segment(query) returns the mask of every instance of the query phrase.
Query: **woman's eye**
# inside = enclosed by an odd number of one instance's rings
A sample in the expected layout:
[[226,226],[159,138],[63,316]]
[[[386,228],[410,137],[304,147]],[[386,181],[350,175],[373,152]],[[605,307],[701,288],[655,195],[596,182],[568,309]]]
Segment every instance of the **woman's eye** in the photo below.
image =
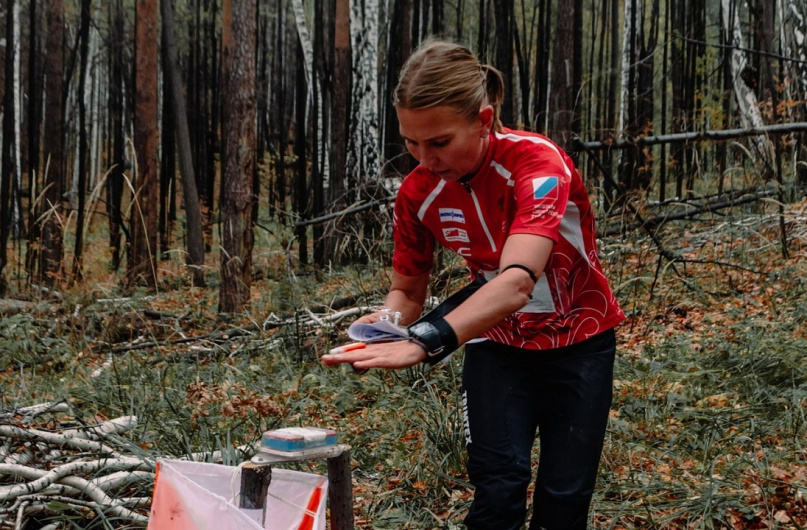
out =
[[448,140],[442,140],[444,141],[433,142],[432,145],[433,147],[438,148],[444,147],[449,144]]

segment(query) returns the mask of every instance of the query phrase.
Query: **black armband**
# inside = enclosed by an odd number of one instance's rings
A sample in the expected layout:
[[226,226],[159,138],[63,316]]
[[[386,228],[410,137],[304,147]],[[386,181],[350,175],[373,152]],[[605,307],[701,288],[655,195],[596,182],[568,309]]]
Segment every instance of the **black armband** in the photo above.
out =
[[520,269],[526,272],[529,276],[533,283],[537,283],[538,279],[533,271],[529,268],[523,265],[517,264],[512,264],[505,267],[501,272],[503,272],[509,269],[515,268]]
[[423,348],[426,353],[426,357],[423,362],[433,365],[449,355],[459,347],[458,340],[454,331],[448,323],[443,318],[439,318],[432,322],[418,322],[409,326],[408,331],[410,340]]

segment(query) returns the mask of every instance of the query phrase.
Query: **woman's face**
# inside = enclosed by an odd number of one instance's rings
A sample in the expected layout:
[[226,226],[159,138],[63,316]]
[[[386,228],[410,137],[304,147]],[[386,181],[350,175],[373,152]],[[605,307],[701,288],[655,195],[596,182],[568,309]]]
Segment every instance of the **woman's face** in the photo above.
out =
[[457,181],[466,175],[474,173],[479,167],[484,159],[489,140],[487,136],[493,112],[491,107],[487,106],[480,110],[478,118],[470,121],[453,107],[439,106],[415,110],[398,107],[397,112],[401,134],[411,155],[424,167],[428,169],[444,180],[452,182]]

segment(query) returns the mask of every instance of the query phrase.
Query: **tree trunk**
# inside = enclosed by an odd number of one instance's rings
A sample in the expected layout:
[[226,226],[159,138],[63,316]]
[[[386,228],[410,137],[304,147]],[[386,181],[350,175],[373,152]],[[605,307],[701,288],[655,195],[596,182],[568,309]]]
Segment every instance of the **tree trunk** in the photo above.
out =
[[[326,130],[328,125],[329,115],[328,111],[330,98],[329,86],[327,80],[329,76],[325,50],[329,48],[325,30],[324,2],[316,2],[314,9],[314,46],[312,89],[313,99],[312,112],[312,138],[311,142],[313,146],[311,183],[313,199],[312,210],[312,215],[317,216],[325,212],[325,184],[328,180],[329,155]],[[314,263],[326,267],[326,241],[322,225],[315,225],[312,230],[314,243]]]
[[[294,210],[299,220],[305,220],[311,217],[311,205],[309,201],[309,193],[315,190],[313,176],[316,172],[316,159],[317,141],[313,141],[311,146],[312,158],[311,163],[312,177],[309,183],[308,138],[307,133],[309,118],[313,124],[312,130],[317,131],[319,116],[316,115],[315,86],[315,58],[314,44],[308,29],[302,0],[292,0],[292,4],[298,36],[297,51],[296,100],[295,115],[296,125],[295,129],[294,148],[297,160],[294,199]],[[305,265],[309,262],[307,228],[301,225],[296,232],[300,265]],[[316,132],[313,136],[317,138]]]
[[[741,124],[744,128],[759,127],[764,125],[757,98],[752,89],[748,87],[743,78],[743,68],[747,63],[744,55],[742,33],[735,0],[722,0],[724,18],[723,23],[734,47],[730,55],[732,82],[735,97],[738,105]],[[759,161],[770,167],[772,159],[770,143],[763,137],[754,137],[753,144]]]
[[222,107],[222,220],[221,279],[219,311],[225,313],[238,313],[248,309],[251,283],[253,236],[251,211],[252,205],[252,176],[255,169],[256,116],[255,69],[255,12],[249,0],[224,0],[222,8],[222,84],[224,92],[228,96]]
[[88,176],[89,147],[88,143],[86,98],[87,84],[89,73],[89,45],[91,0],[81,0],[80,27],[79,31],[80,51],[79,87],[77,93],[79,120],[78,124],[79,132],[78,166],[77,183],[77,216],[73,266],[71,276],[71,283],[79,281],[83,278],[83,241],[85,217],[86,188]]
[[11,88],[14,111],[14,123],[13,127],[14,133],[12,160],[14,176],[12,183],[12,232],[14,239],[19,239],[23,229],[22,216],[22,162],[21,158],[22,124],[23,117],[22,108],[21,73],[21,4],[16,0],[12,6],[14,25],[12,34],[13,50],[13,78],[6,78],[6,89]]
[[36,198],[34,194],[37,190],[37,180],[41,178],[40,155],[42,92],[44,81],[42,74],[40,61],[42,54],[40,38],[41,16],[37,8],[38,2],[31,0],[29,6],[29,21],[28,100],[28,118],[27,122],[28,136],[28,149],[27,158],[28,178],[29,230],[34,230],[34,210],[32,203]]
[[[334,211],[342,210],[346,205],[346,180],[347,141],[349,134],[349,117],[353,109],[350,106],[351,63],[350,36],[350,21],[349,0],[336,0],[335,8],[334,59],[332,80],[333,86],[333,97],[331,106],[330,159],[329,203]],[[326,235],[327,239],[325,260],[337,262],[341,258],[336,254],[339,241],[338,228],[334,227]]]
[[546,133],[548,126],[548,103],[550,87],[549,70],[548,66],[550,59],[552,18],[551,13],[552,0],[540,0],[539,8],[538,37],[536,57],[535,80],[535,97],[534,112],[535,116],[532,122],[532,128],[537,132]]
[[[378,0],[352,0],[350,29],[353,66],[350,130],[347,163],[349,204],[361,201],[371,201],[388,195],[379,178],[380,174],[378,91],[378,70],[377,66],[379,13]],[[368,257],[363,239],[376,240],[381,229],[378,219],[370,215],[357,218],[355,232],[362,235],[354,239],[350,250],[357,260],[366,261]],[[433,4],[433,20],[442,19],[442,3],[436,0]]]
[[515,127],[513,98],[514,94],[513,56],[513,33],[512,29],[514,24],[514,0],[501,0],[497,5],[495,11],[496,41],[494,66],[502,72],[507,89],[502,105],[500,119],[506,127]]
[[[634,138],[638,136],[637,111],[637,69],[638,45],[643,17],[642,4],[637,0],[626,0],[625,5],[622,56],[622,89],[618,130],[620,138]],[[619,153],[618,176],[623,192],[635,189],[635,174],[641,162],[638,149],[627,149]]]
[[61,230],[63,210],[62,194],[64,174],[64,98],[63,87],[64,65],[64,8],[62,0],[52,0],[45,3],[47,28],[45,66],[45,103],[44,150],[45,162],[43,200],[38,209],[41,222],[41,249],[38,256],[37,281],[50,286],[56,285],[62,276],[63,234]]
[[160,259],[165,261],[169,259],[176,218],[175,200],[176,172],[176,133],[174,123],[176,122],[171,81],[169,77],[168,54],[169,47],[166,43],[165,17],[163,17],[163,30],[160,35],[162,39],[160,52],[163,77],[162,82],[160,140],[161,145],[160,160],[159,225]]
[[177,64],[177,53],[174,26],[173,8],[171,0],[161,0],[162,17],[165,47],[164,51],[167,65],[166,73],[170,86],[172,98],[174,126],[179,154],[179,162],[182,179],[183,200],[185,209],[186,241],[187,253],[186,262],[193,286],[201,287],[205,285],[204,272],[204,243],[200,205],[195,176],[187,117],[187,112],[184,93]]
[[[351,107],[351,125],[347,163],[348,180],[353,183],[352,189],[358,192],[358,188],[377,183],[379,172],[379,139],[377,59],[378,55],[378,25],[379,21],[378,0],[352,0],[351,5],[351,44],[353,63],[353,73]],[[349,201],[361,199],[358,193]]]
[[[384,67],[384,79],[382,93],[391,95],[398,82],[398,75],[401,67],[410,54],[412,49],[410,28],[411,22],[411,0],[394,0],[386,42],[386,47],[388,51],[385,56]],[[383,137],[382,142],[383,158],[386,162],[384,167],[386,176],[395,175],[405,175],[412,169],[411,158],[406,155],[406,149],[400,136],[395,108],[390,97],[385,97],[382,101],[382,110],[383,122],[382,131]]]
[[158,121],[157,79],[158,67],[158,41],[159,21],[157,4],[149,0],[136,0],[135,40],[136,44],[134,146],[136,157],[133,185],[135,193],[131,210],[131,232],[128,273],[128,285],[143,285],[156,288],[157,282],[156,262],[157,240],[157,208],[153,207],[158,203],[158,132],[155,126]]
[[[124,172],[127,166],[124,128],[124,115],[125,111],[124,98],[125,83],[124,66],[124,52],[122,46],[115,46],[111,51],[111,88],[109,96],[109,105],[112,121],[112,165],[107,184],[107,207],[110,247],[112,254],[112,270],[117,271],[120,267],[120,263],[122,251],[121,244],[121,233],[124,228],[123,216],[121,208],[124,183]],[[124,18],[122,0],[112,0],[109,5],[112,12],[112,26],[116,35],[124,35]]]
[[[294,145],[295,154],[297,159],[296,166],[294,201],[294,210],[300,220],[306,220],[309,214],[308,201],[308,184],[306,148],[307,136],[306,109],[308,101],[308,84],[306,80],[306,63],[303,39],[299,38],[297,46],[296,99],[295,113],[296,123]],[[296,235],[298,242],[298,254],[300,265],[308,264],[308,243],[306,227],[302,226],[297,229]]]
[[581,59],[575,56],[574,36],[575,4],[569,1],[559,3],[555,28],[555,35],[551,68],[551,76],[549,97],[550,105],[548,136],[562,147],[569,148],[576,128],[576,87],[578,83],[574,77],[576,70],[575,63]]
[[[783,55],[795,58],[800,61],[786,61],[785,65],[792,83],[785,83],[788,99],[802,102],[802,104],[791,109],[790,121],[804,121],[807,117],[807,85],[807,48],[804,42],[804,37],[807,33],[807,0],[778,0]],[[799,187],[807,187],[807,164],[797,162],[807,160],[807,134],[794,135],[793,156],[795,163],[795,185]]]
[[14,59],[17,40],[14,40],[16,22],[15,18],[16,10],[16,0],[7,0],[6,5],[6,48],[4,72],[7,88],[4,93],[3,105],[4,109],[3,117],[2,164],[0,168],[0,296],[5,295],[7,288],[4,271],[8,261],[7,246],[11,225],[13,220],[11,198],[12,182],[18,177],[15,173],[13,157],[15,148],[15,104],[14,89],[8,89],[9,85],[13,86],[14,71]]
[[[666,199],[666,187],[668,162],[666,145],[660,146],[659,167],[659,179],[658,200],[663,203]],[[660,134],[668,134],[668,83],[664,83],[661,88],[660,121]],[[669,73],[668,62],[670,46],[669,41],[665,40],[664,44],[662,61],[663,69],[662,75],[666,77]],[[669,2],[665,2],[665,25],[664,34],[671,34],[670,16],[671,10]]]

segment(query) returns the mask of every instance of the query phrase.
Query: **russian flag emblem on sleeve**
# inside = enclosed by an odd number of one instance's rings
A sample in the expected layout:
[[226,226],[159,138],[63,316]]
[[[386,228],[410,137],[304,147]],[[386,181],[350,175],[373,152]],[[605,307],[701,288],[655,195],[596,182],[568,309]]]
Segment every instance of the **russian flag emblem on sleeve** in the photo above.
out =
[[534,199],[555,198],[557,197],[558,177],[552,176],[544,177],[534,178],[532,181],[534,193]]

